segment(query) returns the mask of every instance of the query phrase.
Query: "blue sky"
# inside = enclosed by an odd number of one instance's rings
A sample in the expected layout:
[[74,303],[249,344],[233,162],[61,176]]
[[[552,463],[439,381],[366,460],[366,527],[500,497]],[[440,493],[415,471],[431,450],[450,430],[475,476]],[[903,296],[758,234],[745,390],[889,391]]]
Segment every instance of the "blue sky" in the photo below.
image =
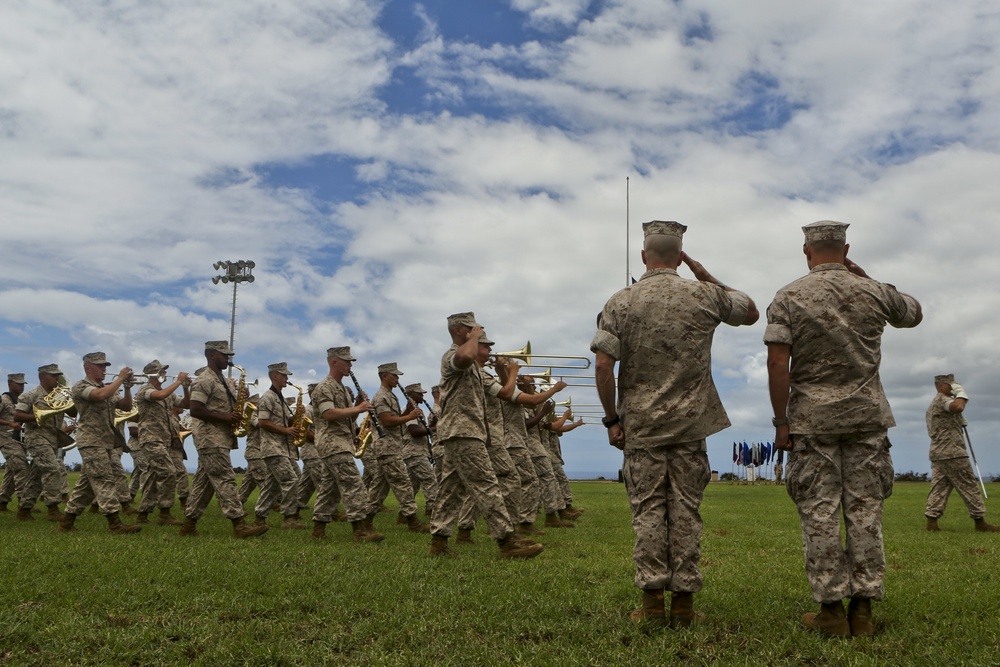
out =
[[[129,4],[37,1],[0,7],[0,262],[6,277],[0,297],[0,373],[27,371],[56,360],[78,380],[82,354],[100,348],[116,363],[140,367],[155,356],[178,370],[199,367],[203,341],[228,337],[231,290],[211,283],[214,260],[254,259],[257,281],[239,289],[236,359],[258,378],[273,361],[287,361],[301,381],[323,376],[325,348],[350,343],[362,381],[374,389],[377,364],[396,360],[411,380],[435,384],[449,313],[474,309],[502,350],[531,346],[555,354],[586,354],[597,311],[624,282],[627,177],[632,267],[640,275],[641,221],[674,218],[689,225],[685,248],[720,278],[752,295],[762,311],[778,288],[804,273],[800,226],[827,217],[851,222],[852,257],[875,276],[917,296],[928,315],[918,330],[886,333],[883,379],[899,425],[892,434],[897,469],[928,470],[923,419],[935,373],[954,371],[973,395],[969,413],[982,469],[1000,473],[1000,386],[995,338],[1000,270],[989,249],[1000,205],[991,176],[998,172],[1000,83],[997,54],[998,12],[987,2],[892,1],[865,6],[760,3],[546,0],[466,2],[190,1]],[[713,466],[727,470],[732,441],[770,439],[762,324],[717,334],[713,370],[734,426],[709,443]],[[621,462],[597,426],[567,435],[564,446],[569,470],[614,474]],[[592,392],[576,390],[574,403],[596,403]]]

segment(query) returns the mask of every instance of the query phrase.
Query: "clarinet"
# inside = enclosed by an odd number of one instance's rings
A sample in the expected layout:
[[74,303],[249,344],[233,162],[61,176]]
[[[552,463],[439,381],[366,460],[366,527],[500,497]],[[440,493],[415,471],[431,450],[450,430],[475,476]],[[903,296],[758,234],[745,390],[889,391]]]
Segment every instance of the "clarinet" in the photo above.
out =
[[[371,408],[367,411],[371,421],[374,426],[380,438],[385,437],[385,432],[382,427],[380,422],[377,417],[374,408]],[[369,398],[360,385],[353,371],[349,371],[350,376],[362,401],[366,402],[370,402]]]

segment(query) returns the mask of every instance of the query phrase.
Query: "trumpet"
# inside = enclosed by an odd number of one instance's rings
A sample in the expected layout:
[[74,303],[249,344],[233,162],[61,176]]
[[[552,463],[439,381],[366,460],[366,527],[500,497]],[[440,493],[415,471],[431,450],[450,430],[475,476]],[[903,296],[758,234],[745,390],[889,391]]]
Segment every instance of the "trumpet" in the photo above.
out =
[[529,340],[522,349],[495,353],[491,355],[491,360],[495,366],[497,358],[511,358],[521,360],[524,366],[533,367],[542,367],[544,363],[532,363],[536,358],[551,359],[564,359],[581,360],[585,362],[585,365],[561,365],[547,366],[550,368],[573,369],[580,370],[590,368],[591,364],[590,358],[585,356],[563,355],[533,354],[531,350],[531,345]]

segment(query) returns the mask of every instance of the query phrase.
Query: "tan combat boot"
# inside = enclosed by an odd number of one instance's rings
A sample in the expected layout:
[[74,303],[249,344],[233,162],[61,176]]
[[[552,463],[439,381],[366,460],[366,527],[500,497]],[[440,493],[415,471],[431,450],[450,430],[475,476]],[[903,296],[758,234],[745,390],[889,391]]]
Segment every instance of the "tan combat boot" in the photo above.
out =
[[408,531],[417,533],[428,534],[430,533],[430,529],[429,525],[420,521],[415,513],[406,519],[407,527]]
[[929,532],[940,532],[940,528],[937,522],[937,518],[927,517],[927,521],[925,530]]
[[984,518],[975,519],[975,530],[978,532],[1000,532],[1000,526],[992,525],[987,523]]
[[519,541],[513,532],[498,541],[500,557],[504,559],[527,559],[535,557],[543,551],[544,547],[540,544],[534,543],[530,544],[525,541]]
[[197,520],[189,517],[185,517],[179,535],[182,536],[189,536],[196,537],[200,535],[196,527]]
[[236,519],[232,519],[233,529],[233,537],[239,539],[243,539],[260,536],[268,531],[268,526],[248,525],[242,517]]
[[445,536],[440,536],[434,535],[432,538],[428,554],[431,556],[444,556],[455,557],[458,555],[448,547],[448,538]]
[[313,523],[314,528],[311,534],[311,539],[318,541],[324,539],[326,536],[325,530],[326,528],[326,522],[318,521],[314,520]]
[[852,637],[862,636],[873,636],[875,632],[872,616],[870,599],[858,598],[852,598],[848,607],[847,617]]
[[149,524],[148,512],[136,512],[136,524]]
[[551,514],[546,514],[546,518],[544,524],[544,528],[570,528],[575,527],[573,523],[560,519],[556,512]]
[[58,527],[58,532],[64,533],[74,531],[75,529],[74,523],[78,515],[69,513],[64,513],[63,518]]
[[132,507],[130,501],[126,501],[121,504],[121,513],[127,515],[131,515],[136,513],[136,509]]
[[661,587],[660,589],[643,589],[642,594],[642,606],[629,613],[629,620],[634,623],[647,623],[659,625],[665,624],[666,618],[664,595],[664,591]]
[[475,544],[475,543],[472,537],[472,529],[459,529],[458,534],[455,541],[455,544]]
[[108,531],[115,534],[131,534],[141,532],[141,526],[125,524],[121,522],[119,511],[106,515],[108,523]]
[[810,612],[803,615],[802,622],[806,628],[831,637],[851,637],[851,630],[842,602],[838,601],[834,603],[822,603],[820,613]]
[[253,524],[255,526],[267,526],[267,517],[260,515],[255,515],[255,520]]
[[673,592],[671,596],[671,601],[669,625],[674,629],[682,629],[691,627],[694,620],[701,615],[693,610],[693,593],[689,592]]
[[159,525],[163,525],[178,526],[183,525],[183,522],[177,519],[172,516],[170,508],[160,508],[160,512],[156,522]]
[[384,535],[376,532],[372,529],[370,520],[360,520],[351,523],[352,527],[352,539],[356,542],[367,542],[376,543],[380,542],[384,539]]
[[16,519],[19,521],[34,521],[31,508],[19,508],[16,514]]
[[396,525],[408,525],[409,521],[409,518],[405,516],[402,512],[397,513]]
[[566,508],[558,511],[558,517],[566,521],[573,521],[579,518],[581,512],[576,511]]
[[57,522],[62,521],[65,515],[59,511],[58,504],[48,505],[47,519],[48,521]]
[[537,528],[530,522],[525,522],[519,524],[516,530],[519,534],[527,536],[541,536],[545,535],[545,532]]
[[295,529],[308,529],[307,525],[298,520],[297,515],[290,515],[285,517],[281,525],[281,528],[286,530]]

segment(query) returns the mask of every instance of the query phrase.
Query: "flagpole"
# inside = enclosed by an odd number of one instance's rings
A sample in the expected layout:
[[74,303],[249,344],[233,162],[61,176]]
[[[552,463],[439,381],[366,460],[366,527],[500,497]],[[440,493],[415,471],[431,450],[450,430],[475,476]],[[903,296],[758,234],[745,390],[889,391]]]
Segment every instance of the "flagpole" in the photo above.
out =
[[629,177],[626,177],[626,282],[625,284],[627,288],[630,284],[631,275],[630,270],[630,251],[629,222],[630,218],[629,201]]

